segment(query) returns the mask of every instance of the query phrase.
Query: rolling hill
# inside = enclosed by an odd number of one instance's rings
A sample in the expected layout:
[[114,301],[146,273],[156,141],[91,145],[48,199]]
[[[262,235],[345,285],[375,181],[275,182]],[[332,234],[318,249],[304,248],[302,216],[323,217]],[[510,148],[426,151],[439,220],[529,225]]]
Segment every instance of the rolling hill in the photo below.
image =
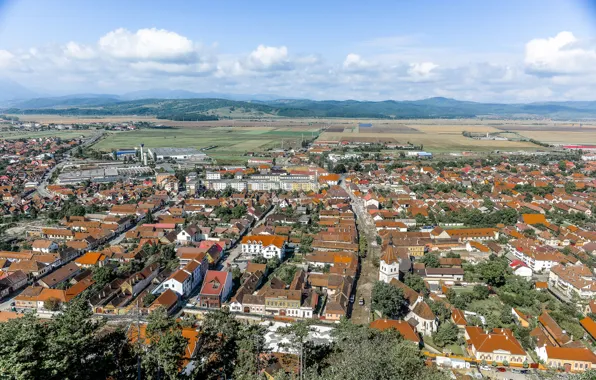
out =
[[117,97],[107,95],[52,98],[41,98],[13,103],[11,107],[1,110],[5,113],[109,116],[118,115],[143,115],[175,120],[214,120],[220,118],[284,117],[291,118],[309,117],[322,118],[374,118],[397,119],[426,118],[471,118],[475,117],[520,118],[587,119],[596,119],[596,101],[572,102],[548,102],[521,104],[480,103],[444,98],[434,98],[412,101],[357,101],[353,100],[339,101],[332,100],[318,101],[303,99],[281,99],[270,101],[244,101],[215,98],[171,99],[143,99],[124,101]]

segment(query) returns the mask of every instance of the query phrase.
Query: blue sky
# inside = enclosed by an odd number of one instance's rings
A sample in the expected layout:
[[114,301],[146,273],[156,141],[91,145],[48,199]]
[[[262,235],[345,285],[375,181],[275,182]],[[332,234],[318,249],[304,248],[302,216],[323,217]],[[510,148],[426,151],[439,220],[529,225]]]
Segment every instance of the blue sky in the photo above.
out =
[[321,99],[415,99],[436,96],[445,96],[468,100],[513,102],[561,99],[593,99],[592,90],[596,81],[596,8],[594,2],[585,0],[417,1],[189,1],[98,1],[72,0],[0,1],[0,75],[42,93],[61,94],[76,92],[120,93],[151,88],[183,89],[202,92],[265,93]]

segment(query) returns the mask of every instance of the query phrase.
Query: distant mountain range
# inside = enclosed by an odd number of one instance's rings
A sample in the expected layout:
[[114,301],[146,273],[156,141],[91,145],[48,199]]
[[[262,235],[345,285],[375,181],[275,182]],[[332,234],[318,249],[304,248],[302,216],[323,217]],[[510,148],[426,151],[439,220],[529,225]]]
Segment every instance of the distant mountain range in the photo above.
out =
[[419,118],[466,118],[483,117],[506,118],[545,118],[575,120],[596,119],[596,101],[544,102],[521,104],[478,103],[438,97],[413,101],[357,101],[353,100],[337,101],[332,100],[320,101],[305,99],[284,99],[275,95],[258,94],[246,95],[215,93],[199,93],[182,90],[157,89],[131,92],[123,95],[103,94],[80,94],[55,97],[35,97],[35,93],[11,81],[0,80],[0,112],[23,114],[50,114],[107,116],[112,115],[144,115],[176,120],[212,120],[223,118],[285,117],[356,118],[402,119]]

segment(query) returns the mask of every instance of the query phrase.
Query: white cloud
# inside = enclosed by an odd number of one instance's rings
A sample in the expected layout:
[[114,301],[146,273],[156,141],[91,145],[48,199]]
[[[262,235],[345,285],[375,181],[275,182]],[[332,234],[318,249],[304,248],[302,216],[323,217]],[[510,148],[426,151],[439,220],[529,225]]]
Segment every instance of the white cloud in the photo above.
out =
[[365,60],[359,55],[354,53],[349,53],[346,57],[343,63],[343,68],[349,70],[359,70],[368,68],[373,66],[373,64]]
[[99,46],[102,51],[116,58],[135,60],[164,61],[170,61],[187,60],[195,51],[193,42],[189,39],[174,32],[161,29],[140,29],[135,34],[125,29],[121,28],[108,33],[99,39]]
[[420,63],[415,63],[411,64],[407,74],[415,78],[427,78],[432,75],[433,70],[439,66],[431,62],[424,62]]
[[64,48],[64,52],[66,56],[71,57],[77,59],[83,59],[81,60],[90,59],[96,57],[96,53],[93,48],[87,46],[81,45],[71,41]]
[[10,52],[6,50],[0,50],[0,68],[4,68],[8,67],[12,65],[14,59],[14,55]]
[[399,38],[381,39],[353,45],[359,54],[351,52],[339,59],[311,52],[290,53],[290,47],[261,45],[243,52],[221,53],[215,44],[203,44],[171,31],[158,29],[142,29],[135,31],[118,29],[108,33],[93,43],[82,44],[75,40],[62,45],[39,46],[20,50],[0,50],[0,76],[6,76],[26,86],[47,89],[49,94],[54,89],[76,92],[105,91],[121,92],[158,86],[198,91],[215,91],[235,93],[275,93],[279,95],[331,99],[383,100],[388,99],[418,99],[433,96],[446,96],[466,100],[506,102],[563,99],[591,99],[596,79],[596,48],[588,41],[583,41],[569,32],[563,32],[551,38],[540,38],[527,42],[525,52],[494,54],[469,52],[460,54],[445,47],[421,46]]
[[596,49],[592,46],[586,46],[581,42],[570,32],[565,31],[559,33],[555,37],[534,39],[527,43],[525,49],[525,64],[528,72],[532,74],[545,76],[568,75],[576,75],[591,72],[596,72]]
[[248,55],[248,68],[255,69],[282,68],[288,64],[288,50],[286,46],[276,47],[260,45]]

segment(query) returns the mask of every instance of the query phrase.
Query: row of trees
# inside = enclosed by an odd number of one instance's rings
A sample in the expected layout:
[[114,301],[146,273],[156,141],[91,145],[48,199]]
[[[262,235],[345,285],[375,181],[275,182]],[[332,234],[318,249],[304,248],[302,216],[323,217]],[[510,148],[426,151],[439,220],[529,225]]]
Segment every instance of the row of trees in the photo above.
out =
[[[207,314],[200,327],[195,352],[191,358],[187,348],[188,342],[183,333],[184,328],[194,331],[193,321],[179,321],[167,316],[165,310],[159,309],[150,315],[145,330],[145,339],[138,339],[137,325],[108,325],[103,321],[92,318],[91,311],[83,300],[77,299],[70,303],[63,313],[48,321],[41,321],[32,314],[0,324],[0,372],[9,379],[96,379],[102,378],[135,379],[139,371],[143,379],[202,379],[211,380],[227,378],[250,380],[264,378],[261,372],[276,360],[265,347],[265,326],[240,324],[229,312],[218,311]],[[444,374],[426,366],[419,349],[393,331],[382,332],[342,320],[333,333],[334,341],[323,345],[315,344],[307,338],[313,328],[306,322],[300,322],[278,330],[287,340],[285,347],[288,351],[301,353],[295,362],[290,362],[290,371],[301,373],[303,379],[314,380],[333,379],[401,379],[442,380],[447,378]],[[276,379],[296,378],[282,371],[276,374]],[[194,364],[186,374],[180,372],[191,360]]]

